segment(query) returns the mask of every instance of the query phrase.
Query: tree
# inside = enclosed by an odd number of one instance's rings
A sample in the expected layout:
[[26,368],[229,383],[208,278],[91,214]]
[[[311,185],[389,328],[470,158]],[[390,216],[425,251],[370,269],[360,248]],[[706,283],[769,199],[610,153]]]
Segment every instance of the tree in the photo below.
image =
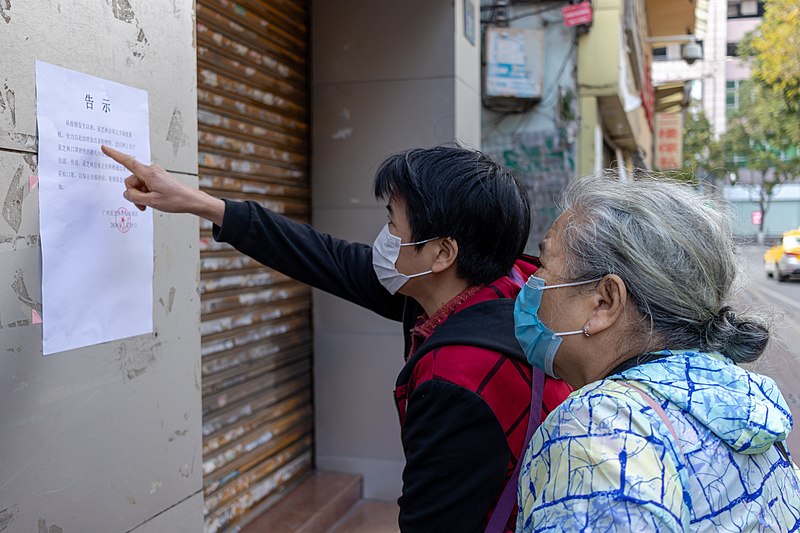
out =
[[728,130],[721,140],[724,160],[727,168],[741,176],[746,173],[740,171],[749,170],[749,179],[741,180],[756,190],[762,217],[759,227],[759,240],[763,240],[763,223],[775,192],[781,184],[797,179],[800,175],[800,158],[797,153],[800,142],[800,120],[789,108],[789,104],[783,96],[760,84],[751,82],[741,84],[739,90],[739,108],[729,119]]
[[727,176],[720,142],[714,139],[712,126],[703,109],[700,101],[692,99],[687,109],[683,135],[683,157],[682,168],[677,177],[687,181],[697,181],[702,180],[716,183],[722,175]]
[[796,109],[800,107],[800,44],[800,3],[796,0],[766,0],[764,16],[760,26],[741,43],[739,54],[752,58],[752,77],[786,98],[790,106]]

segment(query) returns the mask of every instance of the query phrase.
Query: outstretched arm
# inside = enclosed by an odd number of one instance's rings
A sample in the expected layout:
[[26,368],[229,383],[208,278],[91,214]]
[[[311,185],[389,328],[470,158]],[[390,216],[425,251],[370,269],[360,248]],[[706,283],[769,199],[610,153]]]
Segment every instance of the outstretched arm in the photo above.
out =
[[145,165],[128,155],[103,145],[101,150],[132,173],[125,181],[124,197],[142,210],[148,207],[170,213],[188,213],[198,215],[214,223],[214,238],[230,244],[243,253],[270,267],[298,280],[371,310],[387,318],[399,321],[403,319],[404,297],[393,296],[380,285],[372,267],[372,251],[369,245],[348,242],[317,231],[307,224],[299,224],[264,208],[255,202],[224,201],[201,191],[187,187],[159,165]]
[[145,165],[129,155],[118,151],[107,146],[102,146],[101,150],[109,157],[129,170],[132,174],[125,181],[126,191],[122,194],[127,200],[135,204],[142,212],[147,207],[170,213],[190,213],[209,220],[215,224],[221,225],[224,217],[225,205],[223,201],[213,197],[202,191],[189,188],[183,184],[158,164]]

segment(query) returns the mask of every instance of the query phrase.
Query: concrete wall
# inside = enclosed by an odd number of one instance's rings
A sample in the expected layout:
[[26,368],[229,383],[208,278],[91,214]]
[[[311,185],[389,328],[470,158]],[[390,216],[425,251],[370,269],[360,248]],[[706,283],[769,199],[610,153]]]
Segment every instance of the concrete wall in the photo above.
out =
[[620,63],[621,55],[619,51],[622,28],[622,15],[623,5],[620,0],[599,0],[594,8],[592,27],[588,33],[581,35],[578,39],[578,83],[581,97],[610,95],[619,92],[621,71],[625,67]]
[[727,4],[724,0],[709,0],[709,10],[708,25],[704,45],[704,56],[707,63],[703,79],[703,107],[717,137],[723,134],[726,128],[725,92],[726,42],[727,26],[726,22]]
[[[31,323],[31,310],[41,302],[38,189],[28,190],[28,176],[36,173],[37,153],[34,60],[40,60],[148,90],[150,102],[150,128],[153,159],[193,186],[197,182],[196,83],[192,1],[111,0],[90,2],[39,1],[33,2],[0,2],[0,86],[0,199],[4,199],[4,216],[0,221],[0,490],[0,530],[61,532],[202,531],[202,487],[197,221],[189,216],[155,215],[153,311],[155,333],[42,357],[42,327]],[[91,305],[92,294],[75,294]]]
[[[738,43],[744,38],[745,34],[756,29],[761,22],[761,18],[747,18],[745,19],[736,19],[728,20],[726,24],[726,43]],[[735,57],[727,57],[725,62],[724,77],[726,81],[746,80],[750,78],[751,70],[748,62],[739,59]]]
[[744,36],[758,27],[761,22],[761,18],[757,17],[752,18],[733,19],[727,20],[726,43],[738,43],[743,40]]
[[[313,82],[312,187],[313,222],[318,229],[350,240],[371,243],[386,220],[384,206],[377,204],[372,195],[373,174],[384,156],[410,147],[426,147],[458,139],[471,146],[480,146],[479,109],[474,106],[481,91],[475,65],[479,52],[463,37],[461,3],[423,0],[361,2],[354,0],[323,0],[312,3]],[[401,326],[318,291],[314,295],[314,367],[316,423],[316,458],[318,468],[364,474],[366,497],[393,500],[400,494],[403,457],[397,416],[392,397],[394,382],[404,360]]]
[[[542,13],[543,6],[522,4],[510,6],[508,13],[510,28],[542,31],[543,48],[534,52],[542,55],[540,59],[528,58],[532,63],[542,64],[540,83],[543,88],[542,98],[527,112],[519,114],[501,114],[482,107],[482,144],[484,152],[512,170],[525,186],[531,202],[532,222],[526,253],[538,254],[538,244],[557,216],[556,200],[576,171],[575,157],[578,132],[579,101],[577,96],[576,71],[575,29],[564,26],[561,9],[551,9]],[[491,0],[482,0],[485,7],[496,3]],[[552,3],[544,7],[562,7]]]

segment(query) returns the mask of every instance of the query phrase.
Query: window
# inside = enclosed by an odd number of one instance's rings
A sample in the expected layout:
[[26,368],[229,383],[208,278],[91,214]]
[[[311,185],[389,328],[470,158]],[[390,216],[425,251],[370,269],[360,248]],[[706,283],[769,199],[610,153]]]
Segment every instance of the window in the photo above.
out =
[[653,48],[653,61],[664,61],[668,59],[667,54],[667,47],[659,47],[657,48]]
[[726,46],[726,56],[731,57],[738,57],[738,47],[739,43],[732,43],[728,42]]
[[726,110],[731,111],[738,110],[739,102],[739,94],[738,94],[740,82],[737,80],[727,80],[726,83]]
[[755,0],[743,0],[740,5],[740,12],[741,16],[750,16],[750,17],[758,15],[758,2]]
[[742,18],[762,17],[764,13],[764,1],[748,0],[728,0],[727,13],[727,19]]

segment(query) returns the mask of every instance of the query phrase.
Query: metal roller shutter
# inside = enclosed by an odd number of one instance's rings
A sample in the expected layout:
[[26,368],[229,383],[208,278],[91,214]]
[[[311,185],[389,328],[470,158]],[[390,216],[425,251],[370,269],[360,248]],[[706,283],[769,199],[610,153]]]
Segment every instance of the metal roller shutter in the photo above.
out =
[[[312,467],[312,441],[310,289],[262,266],[225,245],[213,242],[210,223],[201,224],[201,301],[204,505],[206,531],[220,531],[241,520],[254,506],[277,495]],[[308,143],[307,2],[283,0],[197,0],[198,103],[200,187],[213,195],[240,200],[254,200],[271,209],[303,222],[309,219]]]

